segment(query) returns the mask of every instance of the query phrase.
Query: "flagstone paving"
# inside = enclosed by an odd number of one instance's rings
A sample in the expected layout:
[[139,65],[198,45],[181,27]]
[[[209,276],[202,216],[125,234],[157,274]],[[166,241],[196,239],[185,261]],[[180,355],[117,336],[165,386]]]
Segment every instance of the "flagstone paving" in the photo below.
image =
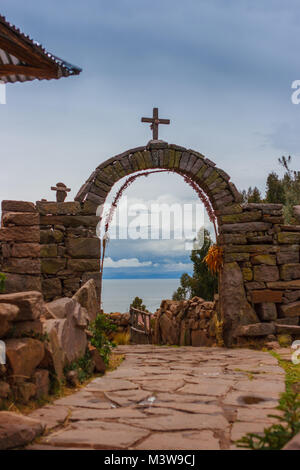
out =
[[277,360],[266,352],[243,349],[202,348],[188,347],[161,347],[149,345],[136,345],[134,346],[118,346],[117,351],[125,355],[125,360],[118,369],[92,381],[89,385],[73,394],[33,412],[30,416],[41,420],[47,424],[47,434],[36,443],[31,445],[28,449],[140,449],[150,450],[163,449],[176,450],[235,449],[235,441],[248,432],[261,432],[275,420],[267,415],[276,413],[279,395],[285,390],[285,373],[278,365]]

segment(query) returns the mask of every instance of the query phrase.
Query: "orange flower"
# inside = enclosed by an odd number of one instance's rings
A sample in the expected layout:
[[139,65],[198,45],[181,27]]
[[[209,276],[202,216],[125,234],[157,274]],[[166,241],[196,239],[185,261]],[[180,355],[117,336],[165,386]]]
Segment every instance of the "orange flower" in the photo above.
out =
[[223,265],[223,249],[215,244],[210,247],[206,256],[204,259],[209,269],[212,273],[216,273],[220,271],[220,270]]

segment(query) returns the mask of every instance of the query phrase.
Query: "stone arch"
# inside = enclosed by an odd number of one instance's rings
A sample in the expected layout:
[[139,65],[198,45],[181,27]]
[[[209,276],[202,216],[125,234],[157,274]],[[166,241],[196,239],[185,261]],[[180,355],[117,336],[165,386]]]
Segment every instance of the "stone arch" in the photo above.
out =
[[74,200],[79,202],[88,201],[96,206],[103,204],[107,196],[115,183],[122,178],[128,175],[141,171],[149,169],[167,169],[190,176],[200,187],[206,194],[217,217],[219,227],[223,224],[222,215],[234,213],[241,201],[241,196],[234,184],[230,180],[230,176],[224,171],[217,167],[215,163],[207,158],[199,152],[176,145],[158,141],[150,141],[148,145],[131,149],[123,153],[111,158],[100,165],[96,169],[81,188]]
[[[107,196],[116,182],[126,176],[148,169],[165,169],[189,176],[204,191],[207,196],[216,216],[219,230],[218,243],[225,248],[227,244],[232,244],[232,237],[223,234],[223,226],[228,226],[235,214],[240,215],[244,210],[241,205],[242,197],[236,187],[230,180],[230,176],[224,171],[217,167],[215,163],[197,151],[161,141],[150,141],[147,146],[134,148],[109,159],[98,166],[78,192],[75,200],[81,203],[88,202],[97,207],[105,202]],[[240,322],[247,323],[255,321],[255,314],[246,297],[242,272],[239,266],[225,263],[224,268],[224,275],[221,274],[219,312],[224,321],[224,331],[227,332],[226,344],[232,344],[232,332]],[[231,311],[238,306],[238,312]]]

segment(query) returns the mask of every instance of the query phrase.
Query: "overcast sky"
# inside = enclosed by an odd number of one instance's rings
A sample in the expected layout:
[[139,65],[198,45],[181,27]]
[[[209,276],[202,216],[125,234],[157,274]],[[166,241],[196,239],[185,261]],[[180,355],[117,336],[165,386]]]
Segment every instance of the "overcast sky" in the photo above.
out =
[[[278,156],[292,154],[297,169],[300,150],[300,107],[291,103],[291,83],[300,78],[299,49],[300,0],[151,0],[86,0],[53,0],[46,2],[35,0],[1,0],[1,13],[11,22],[56,55],[83,68],[81,76],[66,79],[7,85],[7,105],[0,105],[0,155],[1,161],[0,184],[0,199],[20,199],[34,201],[43,198],[53,201],[54,195],[48,188],[60,180],[72,188],[71,199],[95,167],[106,159],[129,148],[145,144],[150,138],[149,127],[140,123],[141,116],[150,116],[153,106],[159,106],[161,117],[171,119],[171,126],[161,126],[160,135],[162,139],[200,151],[231,175],[233,182],[241,189],[256,185],[263,191],[267,174],[273,170],[280,172],[277,162]],[[190,267],[188,253],[174,241],[120,241],[110,243],[106,276],[176,276]],[[144,181],[138,181],[127,192],[128,199],[144,202],[161,199],[177,202],[197,202],[192,190],[175,175],[155,175]]]

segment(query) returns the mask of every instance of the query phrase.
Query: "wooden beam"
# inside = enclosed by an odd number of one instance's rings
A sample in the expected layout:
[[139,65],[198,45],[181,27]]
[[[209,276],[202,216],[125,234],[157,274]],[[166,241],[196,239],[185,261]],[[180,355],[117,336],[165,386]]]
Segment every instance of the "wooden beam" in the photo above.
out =
[[32,40],[23,36],[26,36],[19,32],[15,31],[6,24],[0,21],[0,32],[14,43],[18,45],[28,51],[37,58],[41,60],[46,64],[50,64],[54,61],[41,52],[37,51],[37,46],[34,45]]
[[21,75],[32,76],[38,78],[58,78],[58,75],[56,71],[49,70],[41,68],[34,67],[9,64],[10,65],[0,65],[0,77],[2,77],[12,75]]
[[0,31],[0,47],[5,51],[13,55],[20,60],[27,63],[31,65],[40,67],[42,65],[50,69],[54,69],[58,67],[51,61],[46,62],[44,58],[40,55],[32,52],[29,47],[26,49],[20,46],[1,34],[1,29]]

